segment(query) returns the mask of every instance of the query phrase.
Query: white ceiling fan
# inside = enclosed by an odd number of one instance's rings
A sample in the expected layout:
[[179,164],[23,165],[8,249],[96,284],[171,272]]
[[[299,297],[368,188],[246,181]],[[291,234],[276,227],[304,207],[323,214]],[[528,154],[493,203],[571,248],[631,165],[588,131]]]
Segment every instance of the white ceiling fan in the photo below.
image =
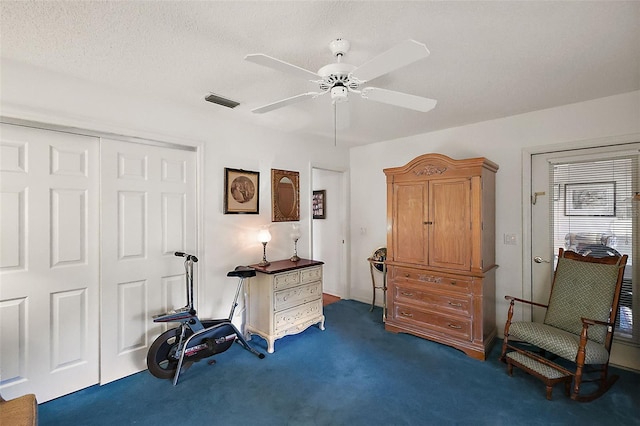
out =
[[411,40],[401,43],[357,67],[353,65],[341,62],[343,57],[349,50],[351,44],[345,39],[335,39],[328,45],[337,61],[322,67],[316,73],[263,54],[250,54],[245,56],[245,60],[308,80],[318,85],[319,91],[304,93],[268,104],[252,110],[253,113],[264,113],[311,98],[312,99],[330,93],[334,109],[339,104],[348,101],[349,93],[355,93],[366,99],[423,112],[429,111],[435,107],[437,100],[370,86],[362,87],[368,82],[376,78],[427,57],[430,53],[424,44]]

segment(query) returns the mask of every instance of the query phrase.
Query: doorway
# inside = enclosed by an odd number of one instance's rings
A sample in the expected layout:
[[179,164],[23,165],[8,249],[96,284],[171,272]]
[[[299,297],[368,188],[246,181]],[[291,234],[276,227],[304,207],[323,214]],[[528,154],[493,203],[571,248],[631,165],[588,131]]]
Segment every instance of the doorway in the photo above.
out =
[[[638,232],[640,203],[636,195],[640,189],[640,143],[622,143],[617,145],[533,154],[530,159],[531,170],[530,207],[531,226],[529,231],[531,246],[523,266],[530,268],[530,288],[523,291],[525,298],[547,304],[552,276],[559,247],[585,254],[598,249],[629,255],[623,287],[612,352],[612,363],[640,370],[640,357],[638,313],[640,302],[638,298],[639,254]],[[527,313],[534,321],[543,321],[544,309],[536,308]]]
[[349,298],[349,294],[347,282],[346,257],[347,250],[346,231],[346,223],[347,211],[345,173],[341,171],[312,167],[312,187],[314,191],[324,190],[324,218],[312,219],[311,231],[312,235],[312,255],[313,259],[325,262],[323,272],[323,292],[341,298]]

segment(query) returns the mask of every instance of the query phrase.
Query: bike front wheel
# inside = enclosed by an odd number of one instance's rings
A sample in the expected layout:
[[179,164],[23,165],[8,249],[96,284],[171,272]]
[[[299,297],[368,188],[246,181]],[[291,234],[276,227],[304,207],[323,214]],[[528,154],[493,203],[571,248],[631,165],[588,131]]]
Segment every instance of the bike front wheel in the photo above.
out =
[[[180,335],[180,328],[175,328],[167,331],[162,334],[154,341],[149,349],[147,356],[147,365],[150,373],[154,376],[161,379],[169,379],[174,378],[178,362],[177,352]],[[193,333],[190,329],[186,329],[184,338],[185,340]]]

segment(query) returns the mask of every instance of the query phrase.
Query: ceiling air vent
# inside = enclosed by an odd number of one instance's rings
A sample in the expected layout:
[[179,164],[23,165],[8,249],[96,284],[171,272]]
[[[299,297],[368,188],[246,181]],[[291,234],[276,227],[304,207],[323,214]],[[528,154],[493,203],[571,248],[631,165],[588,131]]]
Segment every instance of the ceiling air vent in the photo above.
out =
[[205,100],[209,102],[224,106],[230,108],[234,108],[239,105],[239,102],[234,101],[220,96],[213,93],[211,93],[205,97]]

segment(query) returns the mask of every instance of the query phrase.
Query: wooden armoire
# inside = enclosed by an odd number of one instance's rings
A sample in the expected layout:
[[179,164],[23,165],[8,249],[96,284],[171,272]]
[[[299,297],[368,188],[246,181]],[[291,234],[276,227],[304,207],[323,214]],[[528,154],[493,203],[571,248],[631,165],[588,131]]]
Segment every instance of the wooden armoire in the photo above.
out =
[[384,169],[387,181],[387,314],[385,330],[408,333],[454,347],[477,359],[484,360],[496,335],[495,314],[495,186],[495,177],[499,166],[484,158],[456,160],[440,154],[425,154],[414,159],[402,167]]

